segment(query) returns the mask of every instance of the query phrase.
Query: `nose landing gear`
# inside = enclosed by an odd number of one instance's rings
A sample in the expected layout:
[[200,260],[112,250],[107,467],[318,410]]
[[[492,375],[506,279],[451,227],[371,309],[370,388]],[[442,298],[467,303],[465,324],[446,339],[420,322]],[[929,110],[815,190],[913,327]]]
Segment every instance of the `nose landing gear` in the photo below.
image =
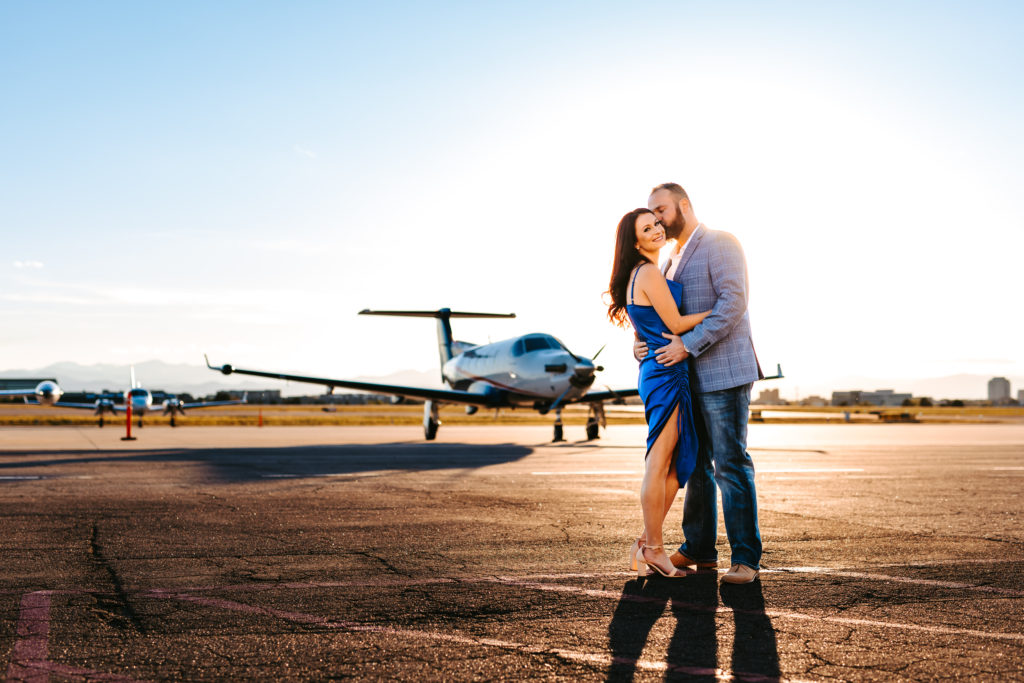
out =
[[560,407],[555,410],[554,434],[553,443],[556,443],[565,441],[563,433],[563,424],[561,414],[562,412]]

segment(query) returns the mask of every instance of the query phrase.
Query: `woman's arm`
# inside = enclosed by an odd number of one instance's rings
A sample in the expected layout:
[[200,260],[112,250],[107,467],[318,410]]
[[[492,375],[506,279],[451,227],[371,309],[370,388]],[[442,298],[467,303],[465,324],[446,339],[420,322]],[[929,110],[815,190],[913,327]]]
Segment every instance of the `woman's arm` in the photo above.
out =
[[637,276],[636,283],[637,287],[655,309],[661,319],[673,334],[682,334],[693,329],[705,319],[711,312],[710,310],[701,313],[686,315],[680,314],[665,278],[654,265],[643,265]]

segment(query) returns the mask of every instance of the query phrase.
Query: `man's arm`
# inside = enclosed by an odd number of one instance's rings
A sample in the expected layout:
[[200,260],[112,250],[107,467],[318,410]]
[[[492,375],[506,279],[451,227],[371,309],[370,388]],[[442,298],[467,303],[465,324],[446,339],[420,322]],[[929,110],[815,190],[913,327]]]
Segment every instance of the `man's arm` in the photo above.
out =
[[646,343],[638,337],[635,337],[633,349],[635,359],[639,362],[643,360],[648,354],[648,348]]
[[680,336],[662,332],[662,336],[670,340],[668,345],[661,347],[656,350],[656,361],[660,364],[667,366],[671,366],[685,361],[690,355],[686,348],[682,342]]
[[712,283],[717,294],[717,299],[709,316],[692,330],[682,335],[681,341],[694,357],[698,357],[715,343],[726,336],[742,318],[747,309],[747,272],[745,260],[741,246],[736,238],[729,234],[719,233],[710,248],[709,268]]

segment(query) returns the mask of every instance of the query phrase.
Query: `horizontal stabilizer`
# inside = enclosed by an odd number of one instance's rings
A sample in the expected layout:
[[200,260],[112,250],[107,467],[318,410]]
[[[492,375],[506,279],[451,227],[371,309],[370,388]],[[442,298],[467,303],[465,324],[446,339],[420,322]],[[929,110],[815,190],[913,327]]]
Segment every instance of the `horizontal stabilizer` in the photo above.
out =
[[365,309],[359,312],[360,315],[372,315],[405,317],[450,318],[516,318],[516,313],[492,313],[452,311],[449,309],[445,308],[435,311],[409,311],[387,310],[375,310]]

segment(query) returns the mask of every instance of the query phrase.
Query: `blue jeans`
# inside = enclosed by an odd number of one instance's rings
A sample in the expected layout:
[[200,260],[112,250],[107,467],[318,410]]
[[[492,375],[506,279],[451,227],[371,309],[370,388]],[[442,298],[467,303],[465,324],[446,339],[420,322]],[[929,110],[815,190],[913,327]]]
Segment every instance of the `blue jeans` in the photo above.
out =
[[724,521],[731,550],[731,563],[759,569],[762,547],[758,524],[753,462],[746,450],[748,411],[752,384],[746,384],[733,389],[693,394],[694,415],[699,443],[696,468],[686,486],[682,527],[686,539],[678,550],[695,561],[717,561],[717,502],[716,487],[721,490]]

